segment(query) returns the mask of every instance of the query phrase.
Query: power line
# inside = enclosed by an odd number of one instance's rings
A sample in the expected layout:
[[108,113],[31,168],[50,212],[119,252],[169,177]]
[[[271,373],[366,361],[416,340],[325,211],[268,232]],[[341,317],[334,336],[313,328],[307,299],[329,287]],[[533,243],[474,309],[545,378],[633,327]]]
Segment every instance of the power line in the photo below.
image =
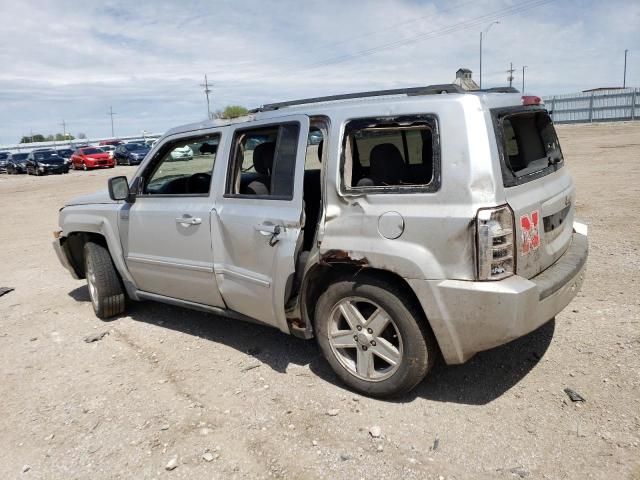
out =
[[416,35],[412,37],[383,44],[356,52],[335,57],[299,68],[295,71],[307,70],[338,63],[341,63],[356,58],[366,56],[382,51],[396,48],[420,41],[427,38],[431,39],[482,25],[491,20],[496,20],[510,16],[553,2],[554,0],[528,0],[517,5],[497,10],[491,13],[453,24],[447,26],[442,28]]
[[317,62],[306,65],[299,66],[291,69],[284,69],[270,75],[262,75],[260,79],[279,79],[286,76],[323,67],[346,62],[350,60],[367,56],[377,53],[384,50],[390,50],[424,40],[437,38],[464,30],[483,26],[488,22],[497,20],[524,12],[553,2],[557,0],[527,0],[523,2],[509,7],[501,8],[490,13],[459,22],[454,23],[441,28],[419,34],[408,38],[385,43],[354,52],[333,57]]

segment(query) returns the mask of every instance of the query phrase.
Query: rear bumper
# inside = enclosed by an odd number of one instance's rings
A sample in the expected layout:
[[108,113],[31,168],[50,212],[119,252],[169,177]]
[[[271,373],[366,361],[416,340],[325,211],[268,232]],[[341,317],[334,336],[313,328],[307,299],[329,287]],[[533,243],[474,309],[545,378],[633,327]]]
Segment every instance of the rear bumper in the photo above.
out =
[[474,282],[453,280],[437,281],[409,281],[421,302],[437,339],[446,362],[450,364],[463,363],[476,353],[508,342],[529,333],[553,318],[567,306],[580,290],[585,276],[588,245],[586,230],[575,226],[571,246],[554,264],[535,277],[528,279],[516,275],[500,281],[490,282]]

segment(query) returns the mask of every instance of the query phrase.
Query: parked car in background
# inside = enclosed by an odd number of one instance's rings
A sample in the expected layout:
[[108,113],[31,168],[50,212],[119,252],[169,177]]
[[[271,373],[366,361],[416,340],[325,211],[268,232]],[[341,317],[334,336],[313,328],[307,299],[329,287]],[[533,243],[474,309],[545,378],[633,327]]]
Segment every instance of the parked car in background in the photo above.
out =
[[0,172],[6,172],[7,170],[6,168],[8,160],[9,160],[10,154],[9,152],[0,152]]
[[99,147],[109,145],[116,146],[121,145],[123,142],[121,140],[117,139],[113,139],[109,140],[104,140],[99,142]]
[[26,173],[30,175],[42,175],[52,173],[60,174],[69,172],[69,165],[65,162],[64,158],[60,157],[54,149],[41,149],[39,150],[35,150],[29,153],[26,162]]
[[26,164],[29,153],[14,153],[10,155],[6,165],[6,170],[8,174],[26,174]]
[[98,168],[113,168],[115,164],[112,158],[110,158],[109,154],[100,148],[94,147],[79,148],[71,157],[71,161],[73,169],[81,169],[86,170]]
[[116,164],[139,165],[151,148],[144,144],[138,143],[126,143],[128,144],[119,145],[114,152],[113,156]]
[[187,144],[185,146],[173,149],[171,153],[171,160],[193,160],[193,151]]
[[65,159],[66,163],[69,164],[71,163],[71,156],[73,155],[74,151],[73,149],[67,148],[57,148],[55,149],[58,155]]
[[116,146],[112,145],[103,145],[99,147],[98,148],[103,151],[109,155],[109,158],[113,158],[114,152],[116,148]]

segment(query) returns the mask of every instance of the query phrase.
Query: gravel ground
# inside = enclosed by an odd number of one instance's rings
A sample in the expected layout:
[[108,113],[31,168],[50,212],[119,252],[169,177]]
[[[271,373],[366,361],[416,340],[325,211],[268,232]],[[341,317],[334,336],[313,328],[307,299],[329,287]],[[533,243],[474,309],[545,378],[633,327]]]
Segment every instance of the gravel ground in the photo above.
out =
[[[257,325],[240,323],[178,308],[148,302],[131,305],[127,315],[105,323],[93,315],[85,282],[73,280],[58,263],[50,246],[59,208],[67,198],[105,187],[108,176],[132,173],[130,167],[49,177],[0,176],[0,285],[16,289],[0,298],[0,478],[70,479],[75,478],[198,478],[385,479],[640,478],[640,248],[638,223],[634,219],[640,208],[640,124],[614,124],[558,127],[564,151],[578,188],[578,216],[589,224],[591,247],[587,278],[581,294],[554,320],[519,341],[479,354],[463,366],[437,365],[431,376],[402,401],[378,401],[348,392],[324,363],[314,342],[306,342]],[[587,400],[573,404],[562,390],[570,386]],[[84,342],[86,336],[108,331],[100,341]]]

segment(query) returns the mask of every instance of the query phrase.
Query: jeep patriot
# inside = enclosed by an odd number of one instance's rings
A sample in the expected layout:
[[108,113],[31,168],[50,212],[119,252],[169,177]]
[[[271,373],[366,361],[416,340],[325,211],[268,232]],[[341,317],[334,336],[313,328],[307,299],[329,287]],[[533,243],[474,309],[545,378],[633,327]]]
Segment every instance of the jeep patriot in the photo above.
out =
[[[467,92],[452,84],[349,94],[264,105],[242,118],[227,121],[213,120],[171,129],[156,143],[129,182],[125,176],[110,178],[107,191],[70,200],[60,211],[54,246],[61,262],[77,278],[86,278],[93,308],[100,319],[124,313],[127,299],[157,301],[264,324],[303,338],[315,337],[330,366],[350,388],[375,397],[406,393],[424,379],[439,354],[447,364],[461,364],[477,353],[527,334],[553,318],[574,298],[583,283],[588,249],[586,225],[575,222],[575,190],[551,119],[541,100],[507,88]],[[194,154],[183,161],[171,153],[188,147]]]

